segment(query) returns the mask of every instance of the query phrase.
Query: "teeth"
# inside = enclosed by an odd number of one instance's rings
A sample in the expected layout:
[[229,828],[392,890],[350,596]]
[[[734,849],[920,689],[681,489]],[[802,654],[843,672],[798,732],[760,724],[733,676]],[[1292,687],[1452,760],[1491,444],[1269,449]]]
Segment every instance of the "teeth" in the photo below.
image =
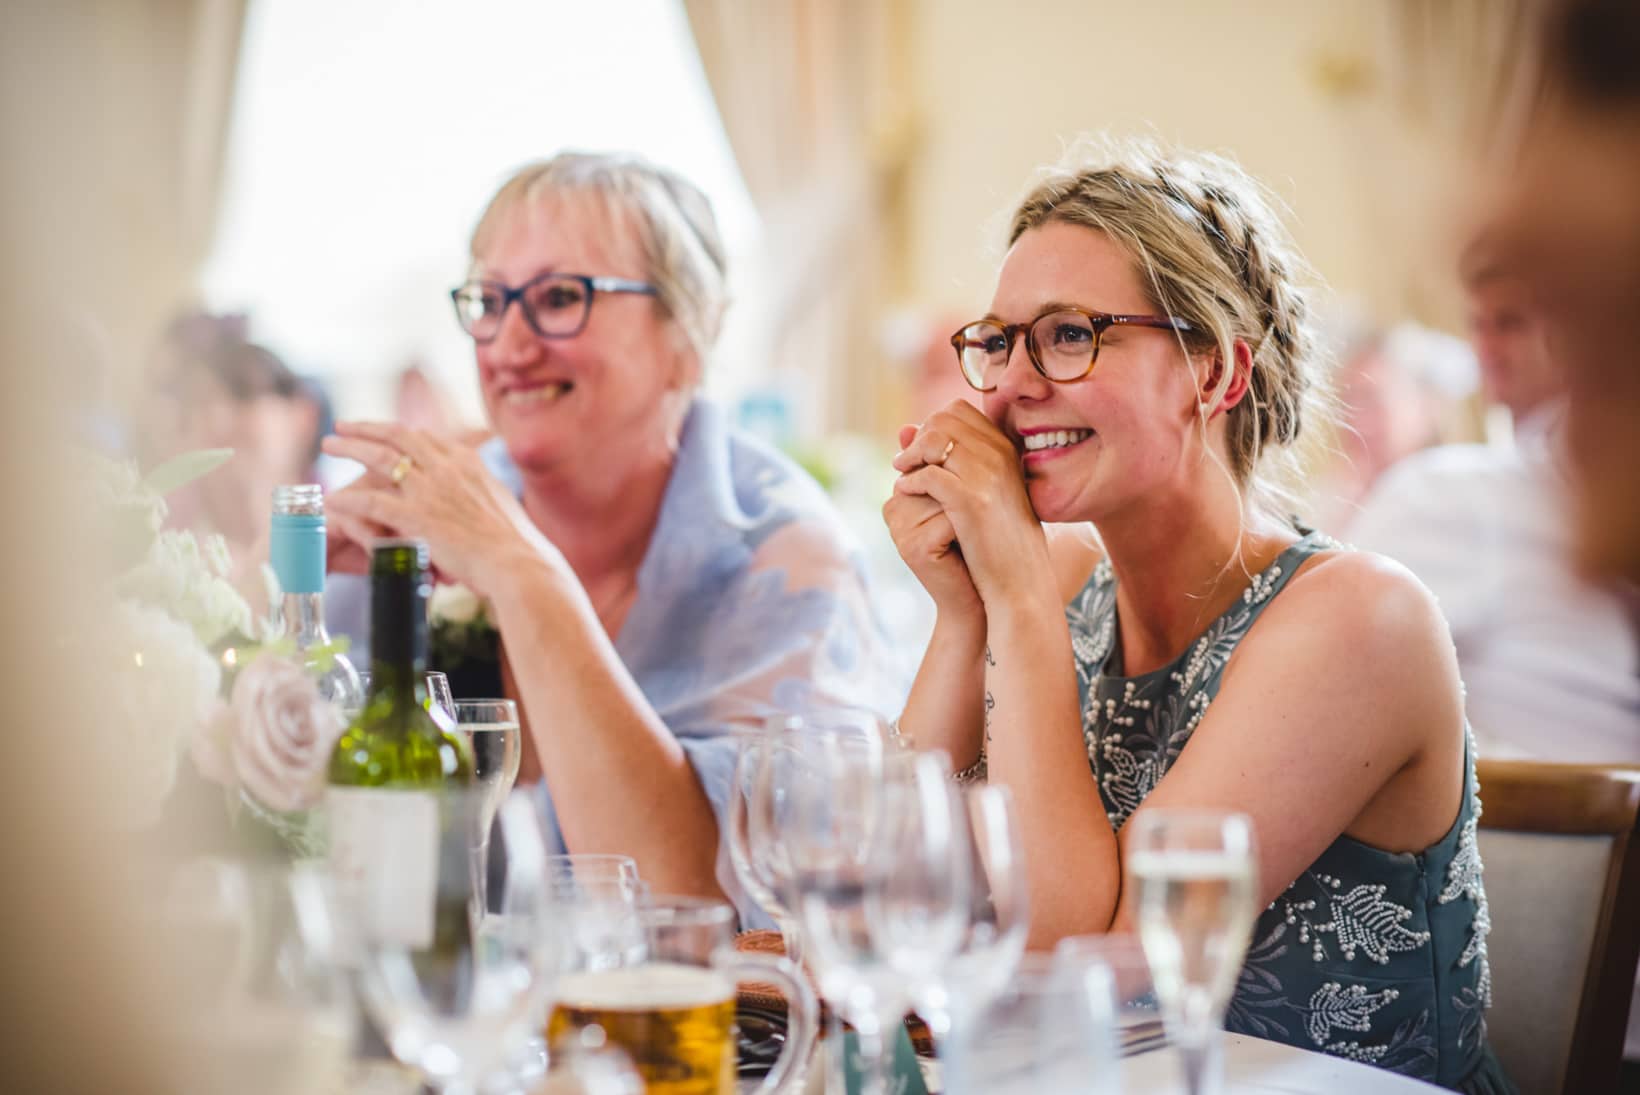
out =
[[1026,436],[1023,440],[1023,445],[1026,451],[1039,451],[1052,448],[1066,447],[1080,442],[1091,436],[1093,431],[1084,429],[1070,430],[1047,431]]
[[512,406],[525,406],[542,404],[554,401],[569,390],[570,384],[560,382],[527,389],[516,389],[507,393],[503,398],[505,403]]

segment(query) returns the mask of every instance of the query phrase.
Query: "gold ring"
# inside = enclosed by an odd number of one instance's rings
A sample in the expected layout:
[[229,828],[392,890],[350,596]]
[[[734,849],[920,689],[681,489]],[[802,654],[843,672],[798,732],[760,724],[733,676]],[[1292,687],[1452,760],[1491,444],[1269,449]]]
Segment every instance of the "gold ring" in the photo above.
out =
[[943,466],[955,448],[955,440],[949,440],[935,463]]
[[389,477],[395,486],[401,485],[414,465],[412,458],[407,454],[402,454],[392,466],[389,473]]

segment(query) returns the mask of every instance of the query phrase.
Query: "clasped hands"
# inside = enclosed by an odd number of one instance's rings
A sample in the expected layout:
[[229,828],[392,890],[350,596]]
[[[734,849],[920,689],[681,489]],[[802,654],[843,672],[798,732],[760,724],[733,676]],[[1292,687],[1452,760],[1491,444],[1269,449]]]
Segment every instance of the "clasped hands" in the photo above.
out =
[[1034,558],[1047,567],[1046,541],[1027,494],[1018,451],[1010,438],[973,405],[958,399],[919,425],[902,426],[893,467],[901,473],[882,513],[902,558],[934,599],[940,612],[980,612],[996,598],[1009,596],[1022,577],[1032,581],[1041,575],[1029,573]]

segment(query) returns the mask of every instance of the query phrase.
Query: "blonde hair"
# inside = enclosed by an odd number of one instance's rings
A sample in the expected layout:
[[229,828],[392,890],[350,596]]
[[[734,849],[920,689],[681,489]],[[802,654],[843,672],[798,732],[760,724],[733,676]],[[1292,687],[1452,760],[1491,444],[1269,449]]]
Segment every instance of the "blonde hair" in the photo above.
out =
[[727,301],[725,251],[709,200],[698,187],[671,171],[632,154],[569,151],[519,168],[498,190],[478,220],[469,248],[475,265],[512,212],[553,192],[580,191],[597,195],[616,224],[622,214],[630,216],[637,227],[648,279],[656,286],[658,300],[668,317],[675,323],[699,362],[704,362],[719,333]]
[[1179,336],[1187,353],[1215,352],[1222,364],[1215,388],[1198,412],[1203,430],[1234,378],[1234,341],[1243,340],[1250,346],[1253,366],[1247,395],[1226,413],[1227,473],[1238,493],[1281,517],[1292,512],[1302,465],[1292,446],[1305,424],[1328,418],[1331,408],[1307,290],[1300,283],[1309,273],[1262,186],[1224,156],[1165,149],[1153,141],[1082,141],[1060,165],[1045,170],[1014,213],[1008,239],[1011,246],[1024,232],[1053,221],[1096,229],[1127,249],[1159,312],[1189,321],[1194,330]]

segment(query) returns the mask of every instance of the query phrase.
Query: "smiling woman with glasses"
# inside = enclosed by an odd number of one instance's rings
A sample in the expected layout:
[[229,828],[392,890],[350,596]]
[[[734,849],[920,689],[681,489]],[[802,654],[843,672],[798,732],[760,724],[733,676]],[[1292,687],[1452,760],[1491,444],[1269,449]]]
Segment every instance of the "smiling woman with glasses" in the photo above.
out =
[[[1293,520],[1278,474],[1300,432],[1325,417],[1304,277],[1297,253],[1263,191],[1229,160],[1131,143],[1097,151],[1048,174],[1016,211],[989,315],[954,333],[955,366],[983,397],[983,410],[961,401],[900,432],[899,481],[883,512],[900,551],[938,606],[934,632],[898,727],[904,742],[949,753],[966,779],[987,779],[1011,788],[1027,853],[1031,946],[1045,950],[1069,935],[1140,929],[1151,963],[1187,991],[1175,1042],[1207,1061],[1214,1024],[1479,1092],[1512,1090],[1486,1043],[1488,913],[1474,833],[1479,807],[1453,646],[1432,596],[1397,564],[1341,545]],[[1140,837],[1195,809],[1251,834],[1236,857],[1206,844],[1171,855]]]
[[[735,431],[697,389],[725,307],[725,260],[714,219],[704,194],[674,174],[630,156],[568,153],[522,169],[497,192],[474,230],[468,278],[451,293],[456,320],[471,338],[483,400],[496,436],[477,452],[434,436],[386,424],[343,424],[326,449],[364,463],[367,476],[329,500],[333,569],[358,568],[363,546],[379,535],[424,537],[438,571],[481,595],[500,631],[501,664],[489,693],[518,700],[527,744],[520,786],[530,784],[564,851],[631,855],[656,891],[715,896],[734,884],[717,876],[718,826],[736,756],[730,727],[762,719],[782,698],[891,712],[905,692],[881,643],[860,559],[823,492],[790,461]],[[767,922],[743,901],[743,915]]]

